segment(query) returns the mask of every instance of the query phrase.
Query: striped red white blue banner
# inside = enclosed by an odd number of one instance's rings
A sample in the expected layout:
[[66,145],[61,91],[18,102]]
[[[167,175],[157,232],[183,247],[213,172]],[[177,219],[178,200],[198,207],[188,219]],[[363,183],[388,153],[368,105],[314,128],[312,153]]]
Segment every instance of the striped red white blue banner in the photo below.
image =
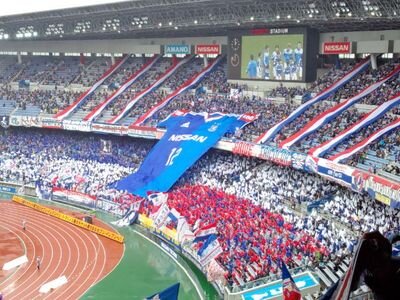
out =
[[177,63],[174,64],[165,72],[153,83],[146,89],[141,92],[134,97],[134,98],[130,100],[126,106],[118,115],[107,121],[107,123],[114,124],[116,123],[127,114],[132,107],[142,98],[157,88],[170,76],[180,67],[184,64],[190,61],[193,57],[194,56],[188,56],[182,60]]
[[384,135],[388,134],[394,130],[400,127],[400,118],[399,118],[389,124],[385,127],[377,131],[371,135],[367,138],[358,143],[352,147],[345,150],[329,158],[331,160],[338,163],[353,155],[363,149],[367,146],[380,138]]
[[257,138],[255,142],[258,143],[264,143],[272,139],[286,126],[296,119],[301,115],[310,107],[316,103],[324,100],[346,84],[356,76],[363,71],[369,66],[370,62],[369,58],[356,65],[353,69],[340,79],[335,82],[330,86],[324,90],[319,93],[313,98],[301,105],[290,114],[289,116],[272,127],[266,132]]
[[117,70],[129,59],[130,55],[125,55],[120,61],[116,63],[108,69],[92,87],[85,92],[75,101],[69,106],[67,108],[56,114],[55,118],[58,120],[62,120],[72,113],[75,109],[79,107],[82,102],[89,96],[108,78]]
[[193,87],[197,84],[207,75],[215,68],[222,59],[222,57],[219,57],[210,64],[199,73],[185,82],[172,93],[162,100],[160,103],[153,107],[133,123],[134,126],[139,126],[143,124],[147,120],[173,100],[177,96],[181,94],[187,90]]
[[157,62],[160,57],[159,55],[156,55],[149,61],[145,64],[136,72],[125,81],[113,94],[100,104],[93,109],[84,119],[86,121],[92,121],[115,99],[119,96],[127,89],[141,76],[147,71]]
[[338,116],[344,111],[355,104],[359,101],[364,97],[368,95],[377,89],[381,86],[386,82],[396,76],[400,71],[400,66],[398,66],[384,78],[377,82],[366,88],[356,95],[336,105],[317,116],[310,121],[299,131],[286,139],[279,144],[279,148],[289,149],[293,145],[299,141],[305,138],[309,135],[318,130],[323,126]]
[[316,147],[312,148],[308,153],[313,156],[322,157],[324,154],[349,137],[354,133],[374,122],[381,117],[388,111],[394,107],[400,104],[400,93],[399,93],[393,97],[389,100],[379,106],[368,114],[358,122],[332,139]]

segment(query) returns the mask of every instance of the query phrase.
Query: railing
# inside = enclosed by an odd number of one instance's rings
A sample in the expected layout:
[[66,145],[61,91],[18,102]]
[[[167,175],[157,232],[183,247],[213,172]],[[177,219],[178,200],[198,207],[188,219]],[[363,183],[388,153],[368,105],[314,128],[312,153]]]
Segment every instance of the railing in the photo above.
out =
[[360,294],[356,294],[352,293],[350,296],[350,299],[353,300],[375,300],[376,298],[372,292],[370,291],[366,292],[364,292]]
[[[242,285],[239,285],[231,287],[232,288],[227,287],[230,293],[236,293],[244,291],[248,289],[256,287],[267,284],[273,281],[280,280],[281,278],[281,274],[273,274],[268,276],[251,281],[247,282]],[[290,269],[290,272],[292,276],[302,272],[308,271],[312,272],[314,271],[310,268],[305,266],[301,266],[301,267]]]

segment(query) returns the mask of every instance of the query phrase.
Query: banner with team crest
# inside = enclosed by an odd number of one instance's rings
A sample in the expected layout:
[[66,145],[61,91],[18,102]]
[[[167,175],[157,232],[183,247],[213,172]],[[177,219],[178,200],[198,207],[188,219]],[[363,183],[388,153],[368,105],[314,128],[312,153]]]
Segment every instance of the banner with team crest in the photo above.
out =
[[166,192],[179,179],[181,175],[199,159],[204,154],[219,141],[224,134],[235,132],[236,129],[244,126],[253,120],[247,116],[229,115],[217,113],[212,114],[202,113],[186,113],[180,112],[172,114],[158,125],[168,129],[162,138],[153,148],[147,156],[138,171],[119,181],[115,184],[115,188],[119,190],[125,190],[133,194],[145,197],[148,192]]

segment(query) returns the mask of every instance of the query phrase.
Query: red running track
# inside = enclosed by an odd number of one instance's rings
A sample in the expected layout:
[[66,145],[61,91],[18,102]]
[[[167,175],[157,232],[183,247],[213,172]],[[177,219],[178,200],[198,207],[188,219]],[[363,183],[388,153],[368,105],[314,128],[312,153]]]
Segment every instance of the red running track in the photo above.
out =
[[[123,245],[53,217],[44,214],[27,207],[11,202],[0,202],[0,228],[13,234],[24,243],[28,262],[16,269],[16,271],[3,278],[0,277],[0,290],[7,300],[16,299],[77,299],[81,296],[93,285],[112,271],[122,258],[124,249]],[[64,275],[69,281],[64,285],[46,294],[38,293],[42,285]],[[39,271],[36,267],[36,256],[43,258]],[[21,256],[20,245],[15,245],[18,251],[16,257]],[[22,222],[25,218],[26,222],[26,230],[22,230]],[[2,253],[0,248],[0,258]]]

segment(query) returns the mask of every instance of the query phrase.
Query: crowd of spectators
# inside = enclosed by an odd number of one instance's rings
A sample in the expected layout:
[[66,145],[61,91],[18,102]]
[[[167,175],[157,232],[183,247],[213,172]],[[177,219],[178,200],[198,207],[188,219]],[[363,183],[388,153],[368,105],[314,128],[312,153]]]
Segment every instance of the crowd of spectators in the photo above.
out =
[[172,60],[169,58],[161,58],[146,72],[118,97],[109,105],[106,107],[106,111],[111,112],[111,116],[117,116],[136,95],[150,86],[170,67],[172,66]]
[[13,80],[14,77],[16,76],[23,66],[22,64],[18,64],[17,62],[17,58],[14,56],[0,56],[0,84],[6,84]]
[[236,88],[235,86],[228,83],[227,80],[227,65],[226,58],[224,58],[216,67],[216,69],[203,79],[200,84],[201,86],[206,88],[210,93],[217,94],[226,94],[230,93],[230,88]]
[[75,77],[72,83],[75,84],[80,84],[86,87],[91,87],[101,76],[103,74],[112,66],[110,58],[104,57],[98,57],[96,58],[90,58],[86,59],[85,64],[79,65],[79,75]]
[[[301,172],[285,167],[276,166],[271,163],[258,161],[254,159],[235,156],[223,152],[209,154],[193,166],[180,181],[178,186],[184,186],[205,185],[214,189],[224,191],[230,195],[234,195],[239,198],[250,199],[258,205],[269,211],[281,214],[285,221],[293,224],[295,228],[300,228],[305,232],[309,234],[326,247],[330,254],[337,255],[340,251],[352,252],[356,244],[355,236],[377,229],[386,234],[399,229],[400,221],[398,211],[373,200],[366,195],[361,195],[340,187],[319,177]],[[315,210],[310,216],[300,217],[290,209],[301,204],[310,204],[331,194],[331,200],[326,202],[319,211]],[[329,219],[336,222],[327,221],[320,213],[327,215]],[[346,226],[350,231],[343,230],[338,224]],[[300,259],[304,261],[304,254]]]
[[197,112],[206,112],[211,113],[215,112],[241,114],[246,113],[253,113],[259,115],[258,119],[236,133],[234,138],[250,141],[254,141],[255,138],[264,132],[265,128],[269,128],[285,116],[286,116],[296,107],[293,104],[281,105],[275,103],[270,100],[255,96],[251,96],[231,97],[227,94],[207,95],[196,95],[185,93],[187,94],[180,95],[146,121],[145,124],[149,126],[156,126],[159,121],[164,119],[170,114],[177,110],[185,110]]
[[52,90],[45,90],[37,89],[33,90],[27,89],[12,89],[10,85],[5,85],[0,88],[0,99],[5,100],[13,101],[16,107],[20,109],[25,110],[28,105],[35,106],[39,107],[42,112],[49,114],[54,114],[61,110],[65,108],[80,96],[80,92],[77,92],[65,90],[60,90],[56,89]]
[[[359,164],[365,164],[370,165],[371,170],[370,171],[375,173],[381,169],[389,173],[399,176],[400,174],[400,137],[398,129],[396,129],[391,132],[384,135],[380,138],[366,146],[362,151],[356,153],[342,162],[349,165],[356,166]],[[384,163],[379,166],[379,169],[376,162],[369,163],[369,155],[385,160]]]
[[331,148],[328,152],[325,153],[325,157],[330,157],[335,153],[343,151],[351,147],[370,136],[375,132],[385,127],[390,123],[399,117],[393,114],[392,115],[393,109],[392,109],[375,121],[366,126],[362,128],[358,131],[349,136],[348,138],[341,142],[335,147]]
[[179,68],[170,76],[166,79],[158,89],[151,92],[139,100],[129,112],[128,117],[131,123],[137,120],[141,116],[157,104],[159,104],[164,98],[172,93],[188,80],[200,72],[203,68],[203,60],[199,58],[195,58],[190,61],[186,63]]
[[316,93],[317,94],[321,92],[330,86],[335,82],[341,78],[347,73],[354,67],[354,63],[344,63],[339,66],[333,66],[325,73],[319,77],[317,79],[314,83],[312,83],[308,90],[310,92]]
[[[140,69],[146,62],[144,58],[129,57],[125,63],[103,82],[102,87],[98,88],[87,98],[81,106],[80,110],[89,112],[92,110],[98,105],[104,101],[122,85],[126,80]],[[100,73],[99,77],[102,75]]]
[[[278,122],[287,117],[298,105],[289,100],[284,103],[276,103],[266,98],[255,96],[246,96],[240,92],[245,87],[230,84],[228,88],[238,89],[239,93],[233,97],[227,93],[209,93],[200,95],[185,93],[177,97],[161,110],[160,110],[144,123],[149,126],[156,126],[158,122],[177,110],[189,110],[199,112],[215,112],[243,114],[244,113],[254,113],[259,114],[259,118],[254,122],[236,133],[235,138],[249,141],[253,141],[260,135]],[[300,88],[287,89],[282,86],[273,91],[273,95],[284,92],[290,92],[292,96],[301,94],[304,92],[317,92],[325,88],[348,72],[352,66],[348,64],[344,64],[341,68],[333,68],[315,82],[310,90],[306,91]],[[204,78],[203,82],[207,83],[211,80],[218,82],[223,82],[226,78],[226,73],[222,71],[225,67],[210,74]],[[323,105],[321,111],[327,107]]]
[[302,96],[306,93],[306,89],[305,88],[297,87],[287,87],[285,86],[281,83],[279,86],[271,90],[269,94],[270,97],[282,97],[287,99],[291,99],[295,97],[296,96]]
[[[204,88],[203,93],[186,92],[178,96],[166,106],[146,121],[144,125],[154,126],[177,109],[200,112],[247,113],[254,113],[259,115],[258,119],[230,137],[247,141],[253,141],[260,135],[290,114],[298,106],[289,100],[282,104],[274,102],[267,98],[244,95],[240,91],[247,88],[227,83],[226,68],[226,58],[197,86]],[[19,68],[15,66],[23,67],[23,71],[18,73],[18,78],[28,78],[46,84],[58,84],[70,82],[89,85],[111,66],[110,58],[88,58],[84,65],[79,65],[78,57],[28,57],[21,66],[8,59],[2,60],[4,69],[3,78],[11,76]],[[378,61],[380,66],[375,70],[369,68],[357,76],[325,101],[314,105],[293,122],[282,130],[272,143],[276,145],[281,141],[296,132],[316,116],[338,102],[355,94],[385,76],[398,66],[398,60]],[[79,97],[80,93],[67,89],[45,90],[13,89],[7,84],[0,89],[0,98],[4,100],[12,100],[18,109],[24,110],[31,105],[39,107],[43,113],[54,114],[65,108]],[[193,58],[191,62],[184,65],[164,82],[162,87],[150,93],[138,102],[126,117],[130,123],[146,112],[189,78],[201,70],[203,62],[201,58]],[[366,114],[350,108],[315,132],[294,145],[293,149],[304,152],[332,138],[361,119]],[[119,97],[98,117],[97,121],[105,121],[118,114],[135,95],[146,88],[172,64],[173,60],[169,58],[161,58],[156,64]],[[88,112],[105,99],[125,80],[144,64],[146,59],[131,57],[116,73],[106,80],[107,89],[98,89],[80,108]],[[309,93],[318,93],[340,78],[352,68],[352,64],[342,64],[341,68],[333,67],[306,90],[299,88],[287,88],[282,85],[272,91],[270,95],[288,97]],[[369,95],[358,101],[365,104],[379,105],[400,91],[400,77],[396,76]],[[390,117],[372,124],[345,143],[338,145],[339,149],[349,147],[386,124]],[[392,157],[392,150],[382,149],[374,150],[377,157]],[[347,162],[352,165],[356,165],[363,155],[359,154]],[[233,97],[229,93],[231,88],[238,89],[239,93]],[[393,155],[397,158],[397,150]]]
[[[202,226],[216,221],[219,240],[224,251],[218,259],[227,271],[227,280],[233,284],[239,282],[238,278],[247,281],[278,272],[275,260],[282,259],[291,267],[305,264],[312,265],[337,255],[352,252],[357,242],[355,235],[376,229],[384,233],[400,229],[398,212],[365,196],[354,193],[320,177],[252,158],[248,158],[212,150],[188,170],[171,191],[168,204],[177,209],[193,225],[198,219]],[[149,141],[136,140],[126,137],[99,137],[91,134],[14,128],[0,131],[0,180],[17,182],[23,184],[33,184],[39,180],[47,185],[75,190],[99,197],[113,199],[126,206],[121,199],[132,200],[109,188],[109,184],[135,171],[154,143]],[[300,215],[298,208],[326,197],[332,199],[323,204],[318,214],[316,210],[309,215]],[[104,147],[102,140],[111,141],[112,147]],[[324,215],[328,215],[331,221],[327,220]],[[251,265],[254,272],[247,269]]]
[[371,93],[367,96],[362,98],[359,102],[359,103],[371,105],[380,105],[394,96],[398,93],[400,92],[400,76],[398,75],[393,78],[393,79],[388,81],[384,83],[377,89]]
[[80,70],[79,65],[80,67],[79,58],[75,57],[66,57],[58,59],[53,59],[47,63],[47,67],[41,75],[39,79],[39,83],[43,85],[47,85],[68,86],[79,74]]
[[192,228],[197,225],[201,227],[217,222],[218,239],[224,252],[217,259],[227,270],[226,280],[232,284],[251,281],[259,278],[278,273],[279,268],[277,262],[282,259],[290,268],[300,265],[305,257],[313,262],[326,258],[329,252],[318,240],[297,225],[285,220],[282,214],[263,208],[247,199],[240,198],[235,195],[227,193],[223,191],[200,185],[191,185],[178,188],[169,194],[168,203],[170,207],[174,208],[184,216]]
[[38,179],[56,186],[74,190],[96,196],[107,193],[107,184],[131,173],[136,169],[151,146],[153,142],[132,143],[132,139],[107,137],[113,145],[109,152],[105,152],[101,139],[95,136],[82,133],[63,132],[29,129],[22,130],[10,128],[6,131],[1,131],[0,140],[1,149],[0,162],[0,180],[17,182],[21,184],[27,184],[34,185]]
[[[276,140],[277,143],[286,138],[296,133],[315,117],[332,107],[342,100],[350,98],[360,92],[367,87],[383,78],[391,72],[397,65],[391,61],[374,70],[370,68],[358,75],[337,91],[321,103],[317,103],[311,106],[302,114],[292,122],[281,130],[280,135]],[[380,103],[388,99],[386,94],[379,94],[385,99],[375,100],[376,103]],[[385,88],[385,92],[389,92],[389,90]],[[397,79],[393,81],[397,82]]]

